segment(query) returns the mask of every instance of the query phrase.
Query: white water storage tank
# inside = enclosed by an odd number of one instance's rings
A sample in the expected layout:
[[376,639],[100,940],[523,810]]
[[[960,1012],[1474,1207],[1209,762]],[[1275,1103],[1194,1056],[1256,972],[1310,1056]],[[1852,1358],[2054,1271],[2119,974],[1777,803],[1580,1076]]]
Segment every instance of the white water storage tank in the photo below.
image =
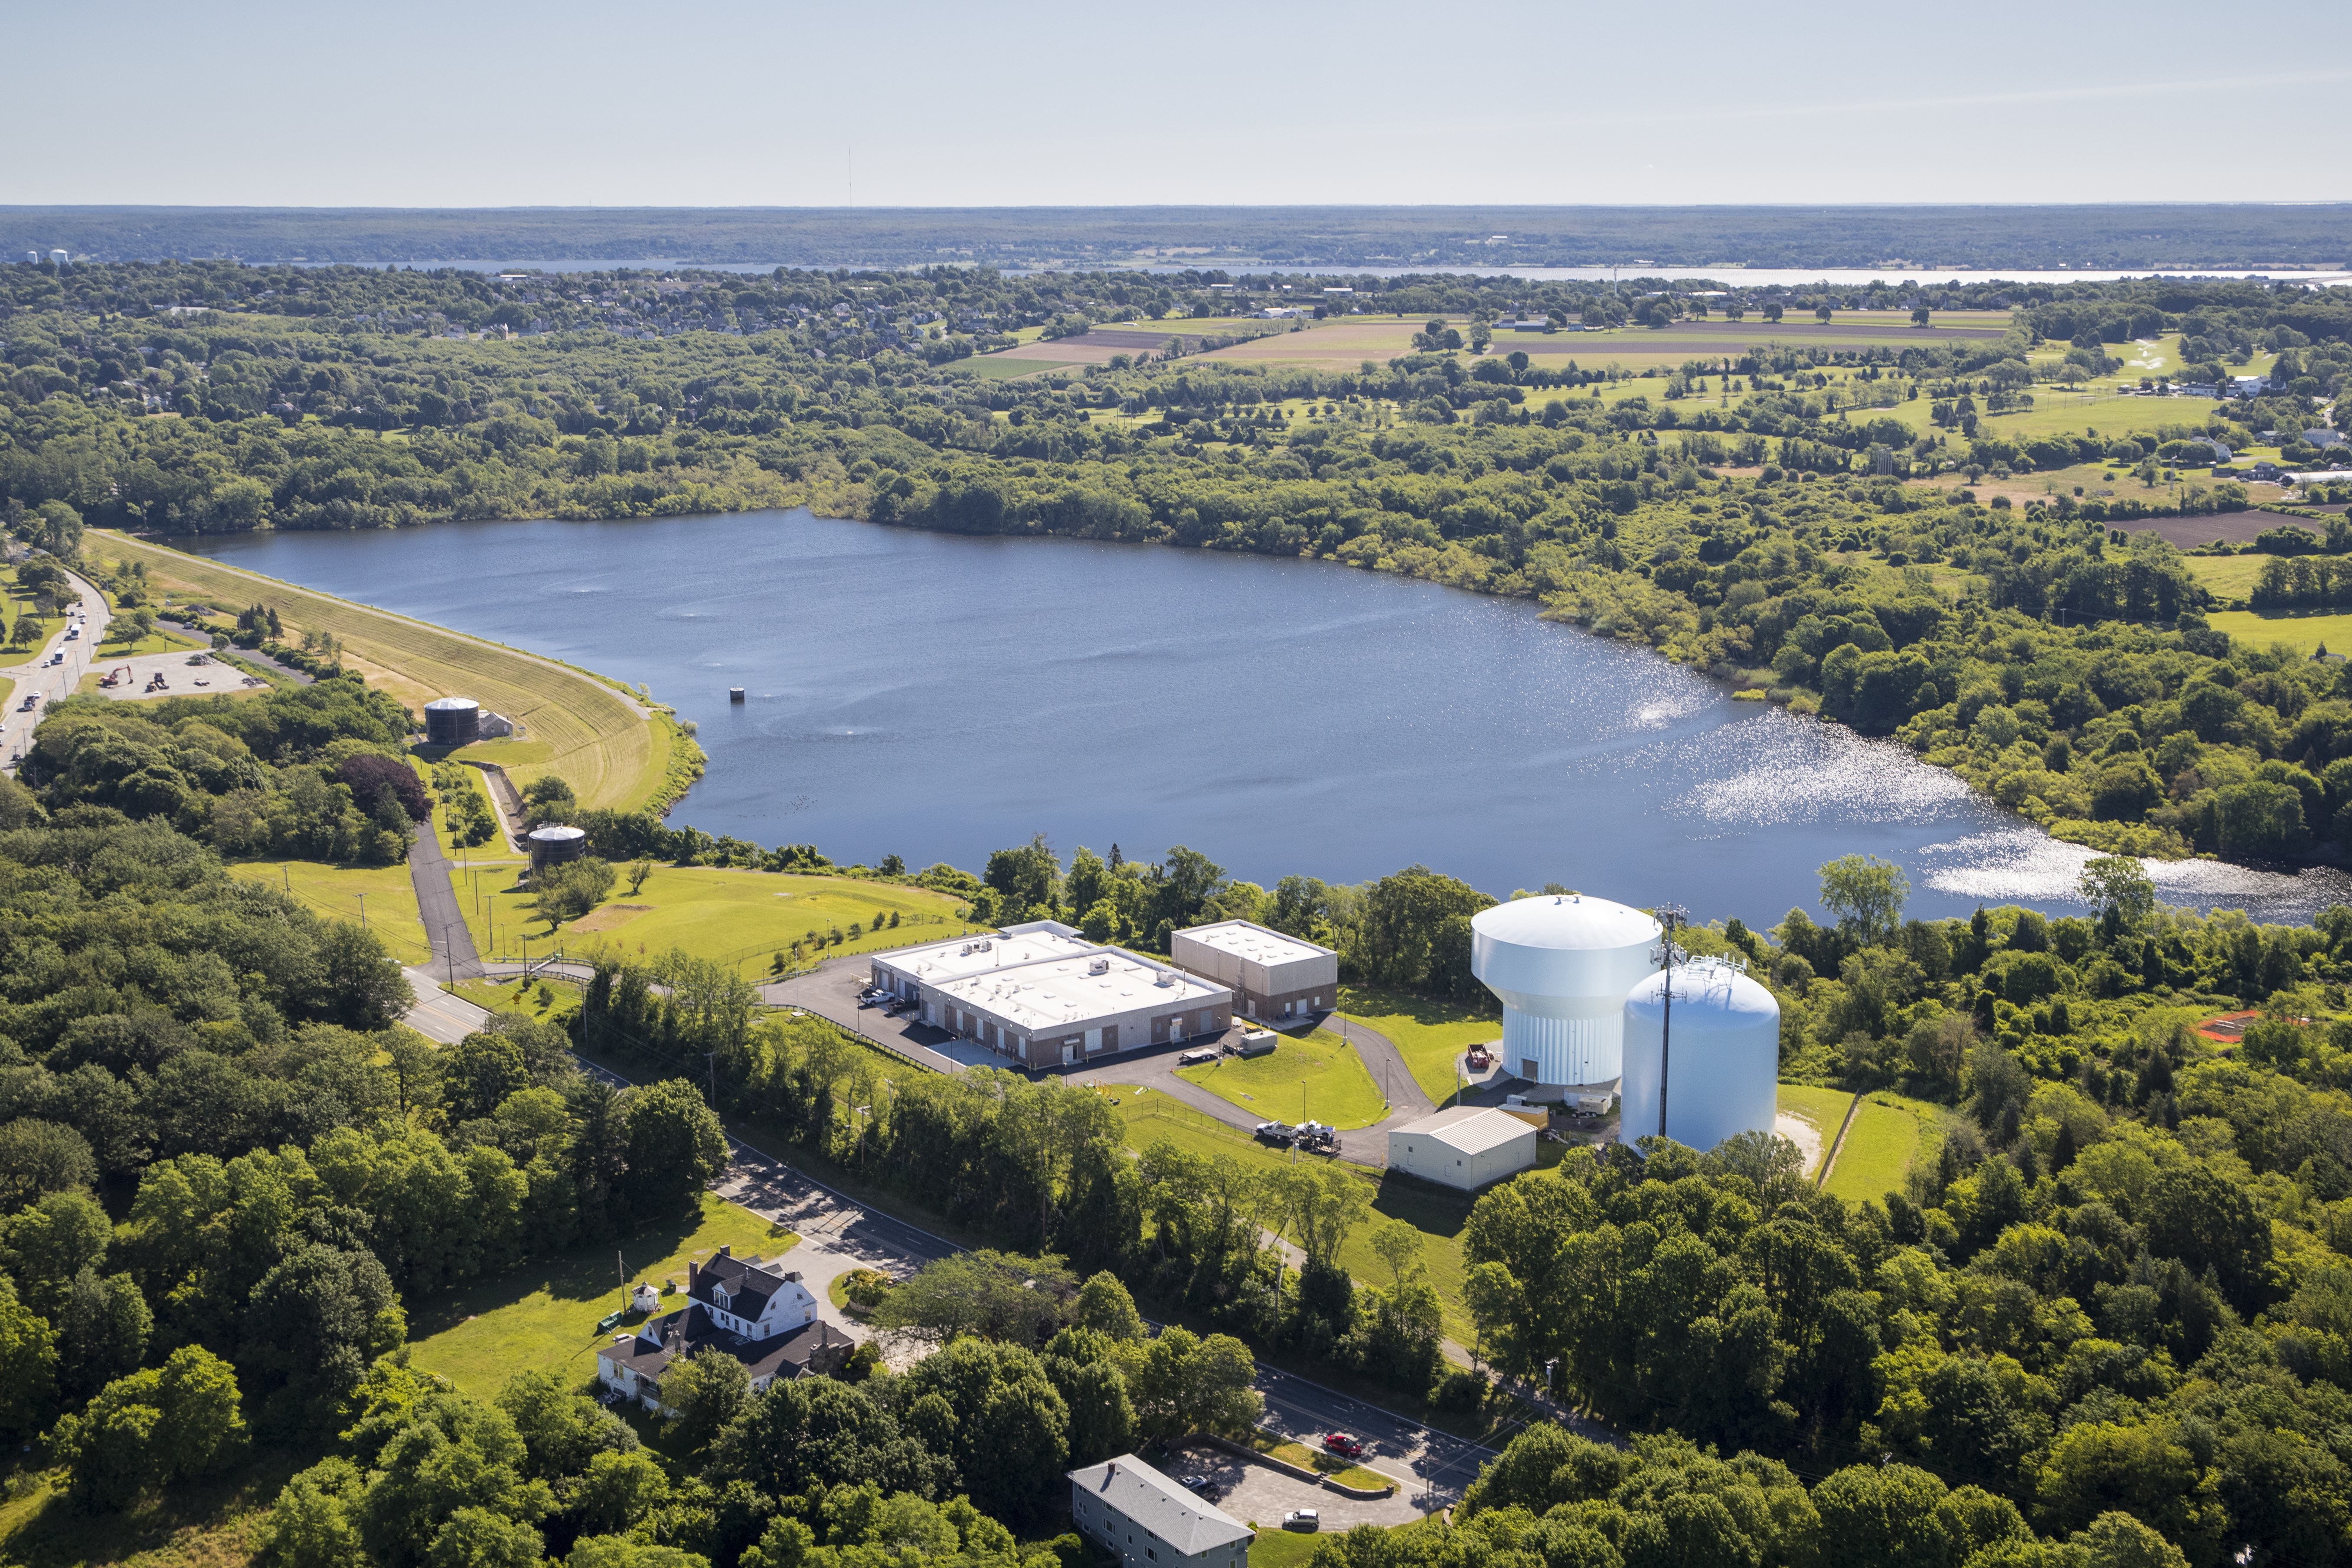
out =
[[[1780,1012],[1769,991],[1726,961],[1703,958],[1677,964],[1672,972],[1670,1053],[1666,1058],[1667,1137],[1705,1152],[1743,1131],[1774,1131]],[[1623,1060],[1620,1141],[1629,1145],[1658,1130],[1662,1043],[1665,1038],[1667,974],[1659,973],[1636,984],[1623,1005]]]
[[1634,984],[1655,968],[1650,954],[1662,935],[1659,924],[1643,911],[1608,900],[1574,895],[1546,895],[1497,904],[1473,916],[1473,973],[1504,1003],[1503,1068],[1542,1085],[1597,1084],[1616,1079],[1621,1071],[1624,998]]

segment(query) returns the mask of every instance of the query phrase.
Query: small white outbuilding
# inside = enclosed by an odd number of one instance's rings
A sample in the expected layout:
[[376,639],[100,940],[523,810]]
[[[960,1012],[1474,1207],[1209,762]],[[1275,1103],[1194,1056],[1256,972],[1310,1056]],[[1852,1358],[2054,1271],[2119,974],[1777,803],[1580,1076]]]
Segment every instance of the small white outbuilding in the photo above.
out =
[[1391,1130],[1388,1136],[1388,1168],[1465,1190],[1474,1189],[1535,1165],[1538,1128],[1528,1121],[1493,1107],[1453,1107]]

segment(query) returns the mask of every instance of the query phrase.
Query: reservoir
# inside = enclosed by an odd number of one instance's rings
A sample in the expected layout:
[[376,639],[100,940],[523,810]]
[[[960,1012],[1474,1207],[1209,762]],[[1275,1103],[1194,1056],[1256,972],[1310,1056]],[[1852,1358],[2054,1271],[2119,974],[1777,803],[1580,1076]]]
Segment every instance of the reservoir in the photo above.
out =
[[[1748,701],[1653,654],[1540,619],[1536,606],[1329,563],[1142,545],[935,534],[816,517],[801,510],[652,521],[455,522],[398,531],[266,532],[184,542],[223,562],[641,682],[698,726],[709,770],[670,820],[770,845],[812,842],[837,862],[946,861],[978,873],[991,852],[1045,834],[1064,860],[1077,845],[1150,860],[1181,844],[1265,886],[1289,873],[1354,883],[1421,862],[1499,897],[1555,882],[1639,905],[1677,901],[1700,921],[1735,916],[1769,926],[1799,903],[1818,914],[1816,868],[1840,854],[1874,853],[1907,868],[1915,916],[1966,915],[1982,900],[2079,913],[2070,891],[2085,851],[2057,842],[1896,746]],[[2352,879],[2330,869],[2288,875],[2191,861],[2151,866],[2164,900],[2296,922],[2352,894]]]

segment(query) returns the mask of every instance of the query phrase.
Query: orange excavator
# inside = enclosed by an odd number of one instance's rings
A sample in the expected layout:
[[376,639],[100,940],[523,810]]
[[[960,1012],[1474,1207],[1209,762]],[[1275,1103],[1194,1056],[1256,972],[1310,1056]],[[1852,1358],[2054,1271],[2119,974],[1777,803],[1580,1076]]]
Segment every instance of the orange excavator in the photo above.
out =
[[100,683],[101,687],[110,688],[126,681],[131,678],[131,670],[129,665],[118,666],[102,678]]

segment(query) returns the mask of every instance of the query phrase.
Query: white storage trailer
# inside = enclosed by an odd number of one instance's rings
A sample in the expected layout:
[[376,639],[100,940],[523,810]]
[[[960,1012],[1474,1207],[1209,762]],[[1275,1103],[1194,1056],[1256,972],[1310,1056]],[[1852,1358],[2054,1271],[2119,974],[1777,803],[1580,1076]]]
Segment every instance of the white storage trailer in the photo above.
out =
[[1776,1119],[1780,1010],[1769,992],[1727,961],[1703,958],[1675,964],[1672,971],[1671,1032],[1666,1000],[1668,973],[1654,973],[1635,986],[1623,1004],[1623,1069],[1619,1139],[1629,1145],[1658,1131],[1661,1056],[1665,1063],[1666,1136],[1701,1152],[1745,1131],[1773,1131]]

